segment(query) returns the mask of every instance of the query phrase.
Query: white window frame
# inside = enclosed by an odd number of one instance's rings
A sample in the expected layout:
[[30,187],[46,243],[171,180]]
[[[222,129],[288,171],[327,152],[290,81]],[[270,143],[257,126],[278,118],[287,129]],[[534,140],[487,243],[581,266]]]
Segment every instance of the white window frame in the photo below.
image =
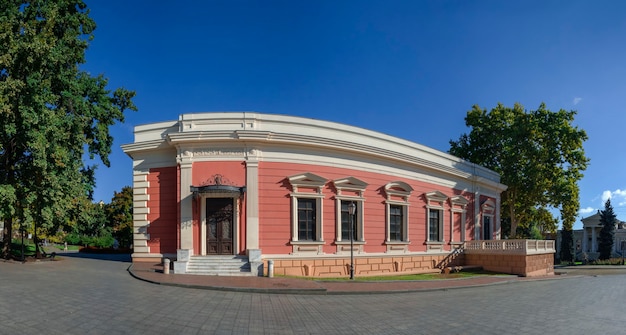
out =
[[[444,243],[444,231],[443,226],[444,216],[444,212],[443,208],[433,207],[427,207],[428,211],[427,212],[427,242],[430,243],[434,242],[437,243]],[[438,212],[437,233],[438,238],[433,240],[431,237],[432,233],[431,228],[431,215],[434,211]]]
[[481,204],[481,213],[480,228],[479,233],[482,238],[482,240],[486,240],[484,233],[484,224],[485,218],[490,218],[490,222],[489,233],[490,237],[489,240],[495,240],[494,234],[495,222],[494,220],[495,216],[495,204],[492,199],[488,199]]
[[[319,224],[318,219],[319,213],[321,209],[320,197],[297,196],[292,198],[295,202],[294,207],[295,207],[296,227],[297,230],[294,235],[296,241],[305,242],[315,242],[320,241],[320,235],[318,231]],[[310,239],[305,239],[301,240],[300,231],[300,215],[300,208],[299,203],[310,200],[313,204],[314,216],[313,230],[315,231],[315,235]]]
[[[424,194],[426,201],[426,239],[425,243],[428,251],[438,251],[443,250],[443,245],[445,242],[445,237],[446,231],[444,228],[444,222],[445,204],[449,197],[440,191],[433,191]],[[439,220],[438,224],[439,236],[439,240],[430,240],[431,231],[430,226],[431,215],[431,210],[435,210],[439,212]]]
[[[451,208],[450,210],[451,214],[450,229],[450,244],[462,244],[466,239],[466,210],[469,200],[462,196],[458,195],[450,198],[450,204]],[[460,241],[454,241],[454,217],[456,213],[461,213],[460,232]]]
[[[413,189],[409,184],[401,181],[394,181],[385,185],[384,190],[386,198],[385,202],[386,210],[386,230],[385,245],[386,243],[388,253],[404,253],[408,251],[408,245],[410,244],[409,235],[409,199]],[[391,205],[398,205],[402,207],[402,240],[398,241],[394,241],[390,240],[390,209]]]
[[[357,240],[359,242],[364,242],[364,196],[365,190],[368,184],[354,177],[345,177],[347,178],[338,179],[333,181],[334,186],[337,191],[337,196],[335,197],[336,203],[336,242],[342,242],[342,228],[341,224],[342,220],[341,214],[341,201],[353,201],[356,205],[356,216]],[[353,194],[345,194],[345,192],[349,192]]]
[[[292,254],[323,254],[323,246],[325,242],[323,239],[323,201],[325,197],[323,193],[323,189],[327,182],[327,179],[309,172],[291,176],[287,178],[292,188],[291,196],[291,226],[292,234],[290,243],[292,246]],[[316,199],[316,214],[315,218],[316,230],[316,237],[315,241],[300,241],[298,231],[298,199]],[[308,192],[304,190],[313,190]]]

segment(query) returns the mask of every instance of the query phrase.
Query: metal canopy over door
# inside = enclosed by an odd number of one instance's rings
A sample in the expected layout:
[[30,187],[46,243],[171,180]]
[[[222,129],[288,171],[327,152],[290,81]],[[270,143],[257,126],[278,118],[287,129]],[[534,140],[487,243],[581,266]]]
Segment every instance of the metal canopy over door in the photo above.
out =
[[206,240],[207,250],[207,254],[224,254],[233,255],[233,198],[207,198],[206,202],[207,242]]

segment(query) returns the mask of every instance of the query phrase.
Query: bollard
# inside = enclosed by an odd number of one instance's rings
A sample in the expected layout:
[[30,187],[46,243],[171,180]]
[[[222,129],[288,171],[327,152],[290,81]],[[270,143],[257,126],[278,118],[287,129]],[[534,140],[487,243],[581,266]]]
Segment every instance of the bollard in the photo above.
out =
[[274,276],[274,261],[272,260],[268,260],[268,276],[269,278],[273,278]]
[[163,261],[163,273],[165,274],[169,274],[170,270],[170,259],[166,258],[164,258]]

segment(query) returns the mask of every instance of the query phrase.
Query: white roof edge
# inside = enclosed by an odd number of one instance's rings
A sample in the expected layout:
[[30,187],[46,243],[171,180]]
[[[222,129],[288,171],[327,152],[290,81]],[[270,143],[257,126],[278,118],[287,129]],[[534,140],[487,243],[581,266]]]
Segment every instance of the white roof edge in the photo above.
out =
[[[247,121],[258,121],[261,125],[269,122],[277,124],[289,124],[333,132],[340,131],[356,137],[367,137],[391,144],[398,145],[438,157],[453,164],[461,164],[464,168],[455,167],[459,170],[469,172],[474,175],[481,175],[485,178],[490,179],[491,183],[503,185],[499,183],[500,176],[494,171],[439,150],[408,140],[376,131],[337,122],[299,116],[265,113],[250,111],[237,111],[225,112],[209,112],[187,113],[180,114],[177,120],[167,121],[138,125],[134,127],[135,137],[134,145],[150,139],[158,140],[154,138],[158,133],[163,141],[168,133],[177,133],[181,123],[205,120],[242,120],[244,129]],[[142,133],[147,135],[142,137]]]

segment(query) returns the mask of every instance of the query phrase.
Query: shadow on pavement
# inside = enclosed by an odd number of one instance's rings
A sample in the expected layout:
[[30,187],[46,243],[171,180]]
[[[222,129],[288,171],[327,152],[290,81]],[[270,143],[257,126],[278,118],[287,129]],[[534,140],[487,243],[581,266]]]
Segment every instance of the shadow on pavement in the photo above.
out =
[[56,255],[58,257],[63,257],[82,258],[102,260],[110,261],[125,262],[131,262],[132,260],[130,254],[101,254],[91,253],[69,252],[57,252]]

